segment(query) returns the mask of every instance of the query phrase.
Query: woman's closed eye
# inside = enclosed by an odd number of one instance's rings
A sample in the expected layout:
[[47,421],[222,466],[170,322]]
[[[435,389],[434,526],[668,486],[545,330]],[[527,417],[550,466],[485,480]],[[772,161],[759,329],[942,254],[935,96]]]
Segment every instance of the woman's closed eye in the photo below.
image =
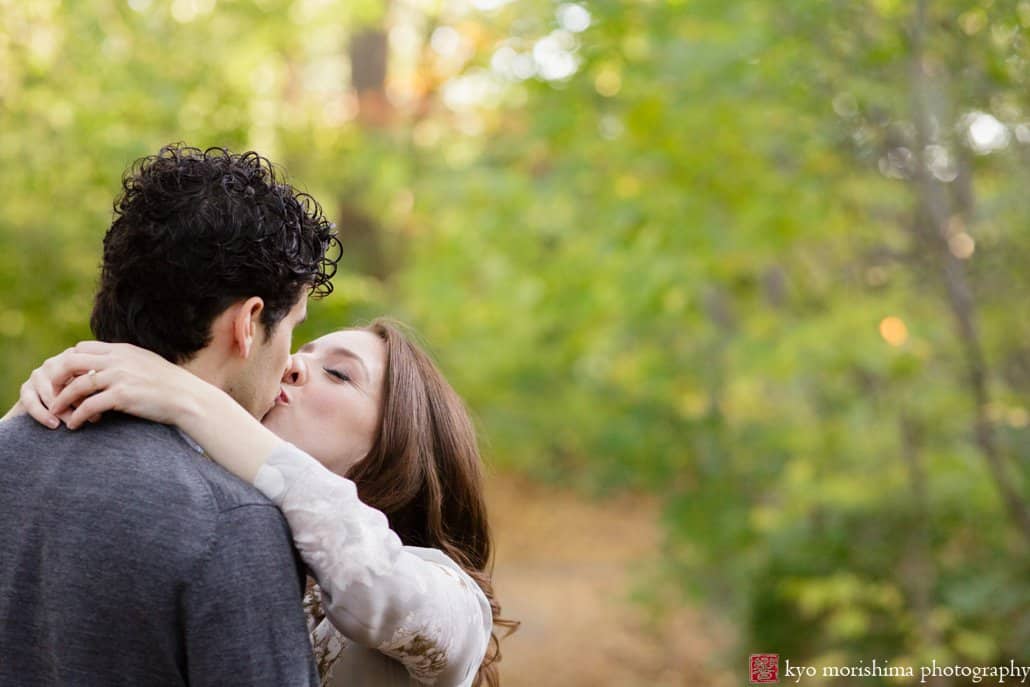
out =
[[343,382],[348,382],[352,381],[350,376],[344,372],[330,368],[326,367],[322,369],[324,369],[329,375],[338,379]]

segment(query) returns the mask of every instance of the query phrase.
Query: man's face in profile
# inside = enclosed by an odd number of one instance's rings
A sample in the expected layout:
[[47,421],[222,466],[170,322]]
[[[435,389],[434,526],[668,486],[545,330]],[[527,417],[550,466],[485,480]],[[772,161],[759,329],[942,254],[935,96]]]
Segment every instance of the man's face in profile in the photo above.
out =
[[278,324],[269,338],[262,324],[258,325],[261,332],[249,358],[247,367],[236,388],[235,399],[242,405],[257,419],[261,419],[273,406],[280,390],[282,378],[288,366],[292,344],[293,330],[307,317],[307,294],[301,294],[298,301]]

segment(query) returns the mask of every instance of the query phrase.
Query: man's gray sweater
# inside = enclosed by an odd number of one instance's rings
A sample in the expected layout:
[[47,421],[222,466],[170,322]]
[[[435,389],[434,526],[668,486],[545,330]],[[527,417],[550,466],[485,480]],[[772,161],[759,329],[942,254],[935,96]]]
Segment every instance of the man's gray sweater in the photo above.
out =
[[261,494],[194,450],[174,428],[112,413],[99,423],[74,431],[46,429],[25,416],[0,423],[0,686],[53,686],[308,685],[317,683],[302,606],[303,577],[283,515]]

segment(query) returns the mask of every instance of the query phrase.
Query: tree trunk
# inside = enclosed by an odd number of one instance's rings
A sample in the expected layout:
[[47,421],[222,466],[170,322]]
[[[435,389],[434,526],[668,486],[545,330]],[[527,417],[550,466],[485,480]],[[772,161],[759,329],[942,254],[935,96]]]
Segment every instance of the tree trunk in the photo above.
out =
[[[903,410],[899,416],[899,432],[903,455],[908,471],[915,521],[909,533],[910,544],[901,560],[902,584],[906,587],[919,632],[919,643],[933,650],[941,644],[940,633],[931,621],[937,573],[934,562],[927,476],[922,454],[924,433],[922,425]],[[933,687],[946,687],[953,682],[945,677],[931,676],[927,684]]]
[[359,120],[363,125],[376,128],[386,127],[391,123],[393,116],[393,108],[386,95],[385,84],[387,74],[388,54],[387,34],[382,27],[360,30],[351,39],[349,49],[351,68],[351,82],[358,99],[359,109]]
[[927,146],[933,143],[934,122],[946,121],[939,109],[934,107],[932,85],[936,79],[928,70],[924,50],[928,0],[917,0],[911,35],[911,74],[913,98],[913,117],[916,131],[915,152],[916,167],[912,177],[912,188],[916,198],[913,232],[917,245],[940,271],[965,361],[967,386],[974,405],[973,426],[976,444],[987,465],[992,478],[1013,523],[1021,533],[1026,543],[1030,545],[1030,511],[1016,486],[1018,482],[1010,473],[1009,467],[997,444],[993,426],[987,412],[989,401],[989,371],[978,329],[976,304],[963,261],[954,255],[949,247],[950,225],[953,215],[964,219],[966,226],[972,219],[972,170],[967,161],[959,155],[959,187],[952,192],[929,171],[925,153]]
[[[394,111],[385,91],[389,57],[386,18],[389,14],[388,3],[382,14],[383,19],[378,26],[369,26],[355,32],[349,41],[348,52],[351,69],[351,84],[358,101],[358,122],[369,137],[376,137],[379,130],[388,128],[394,122]],[[339,194],[338,225],[345,247],[342,264],[349,269],[385,280],[392,271],[384,241],[382,224],[377,217],[366,209],[360,198],[361,194],[354,186],[365,186],[358,182]]]

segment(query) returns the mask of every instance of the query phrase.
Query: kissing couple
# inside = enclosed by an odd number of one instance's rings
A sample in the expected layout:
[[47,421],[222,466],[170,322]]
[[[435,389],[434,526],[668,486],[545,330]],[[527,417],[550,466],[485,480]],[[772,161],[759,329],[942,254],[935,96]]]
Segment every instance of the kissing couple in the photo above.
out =
[[175,144],[134,163],[127,172],[104,241],[102,267],[90,321],[95,337],[45,361],[21,387],[19,400],[0,424],[0,685],[100,687],[358,685],[498,686],[496,626],[513,629],[517,623],[503,619],[491,585],[491,545],[476,437],[464,404],[427,355],[399,325],[387,320],[335,331],[304,344],[291,357],[293,329],[305,319],[307,298],[329,295],[338,259],[338,240],[317,201],[287,184],[267,158]]

